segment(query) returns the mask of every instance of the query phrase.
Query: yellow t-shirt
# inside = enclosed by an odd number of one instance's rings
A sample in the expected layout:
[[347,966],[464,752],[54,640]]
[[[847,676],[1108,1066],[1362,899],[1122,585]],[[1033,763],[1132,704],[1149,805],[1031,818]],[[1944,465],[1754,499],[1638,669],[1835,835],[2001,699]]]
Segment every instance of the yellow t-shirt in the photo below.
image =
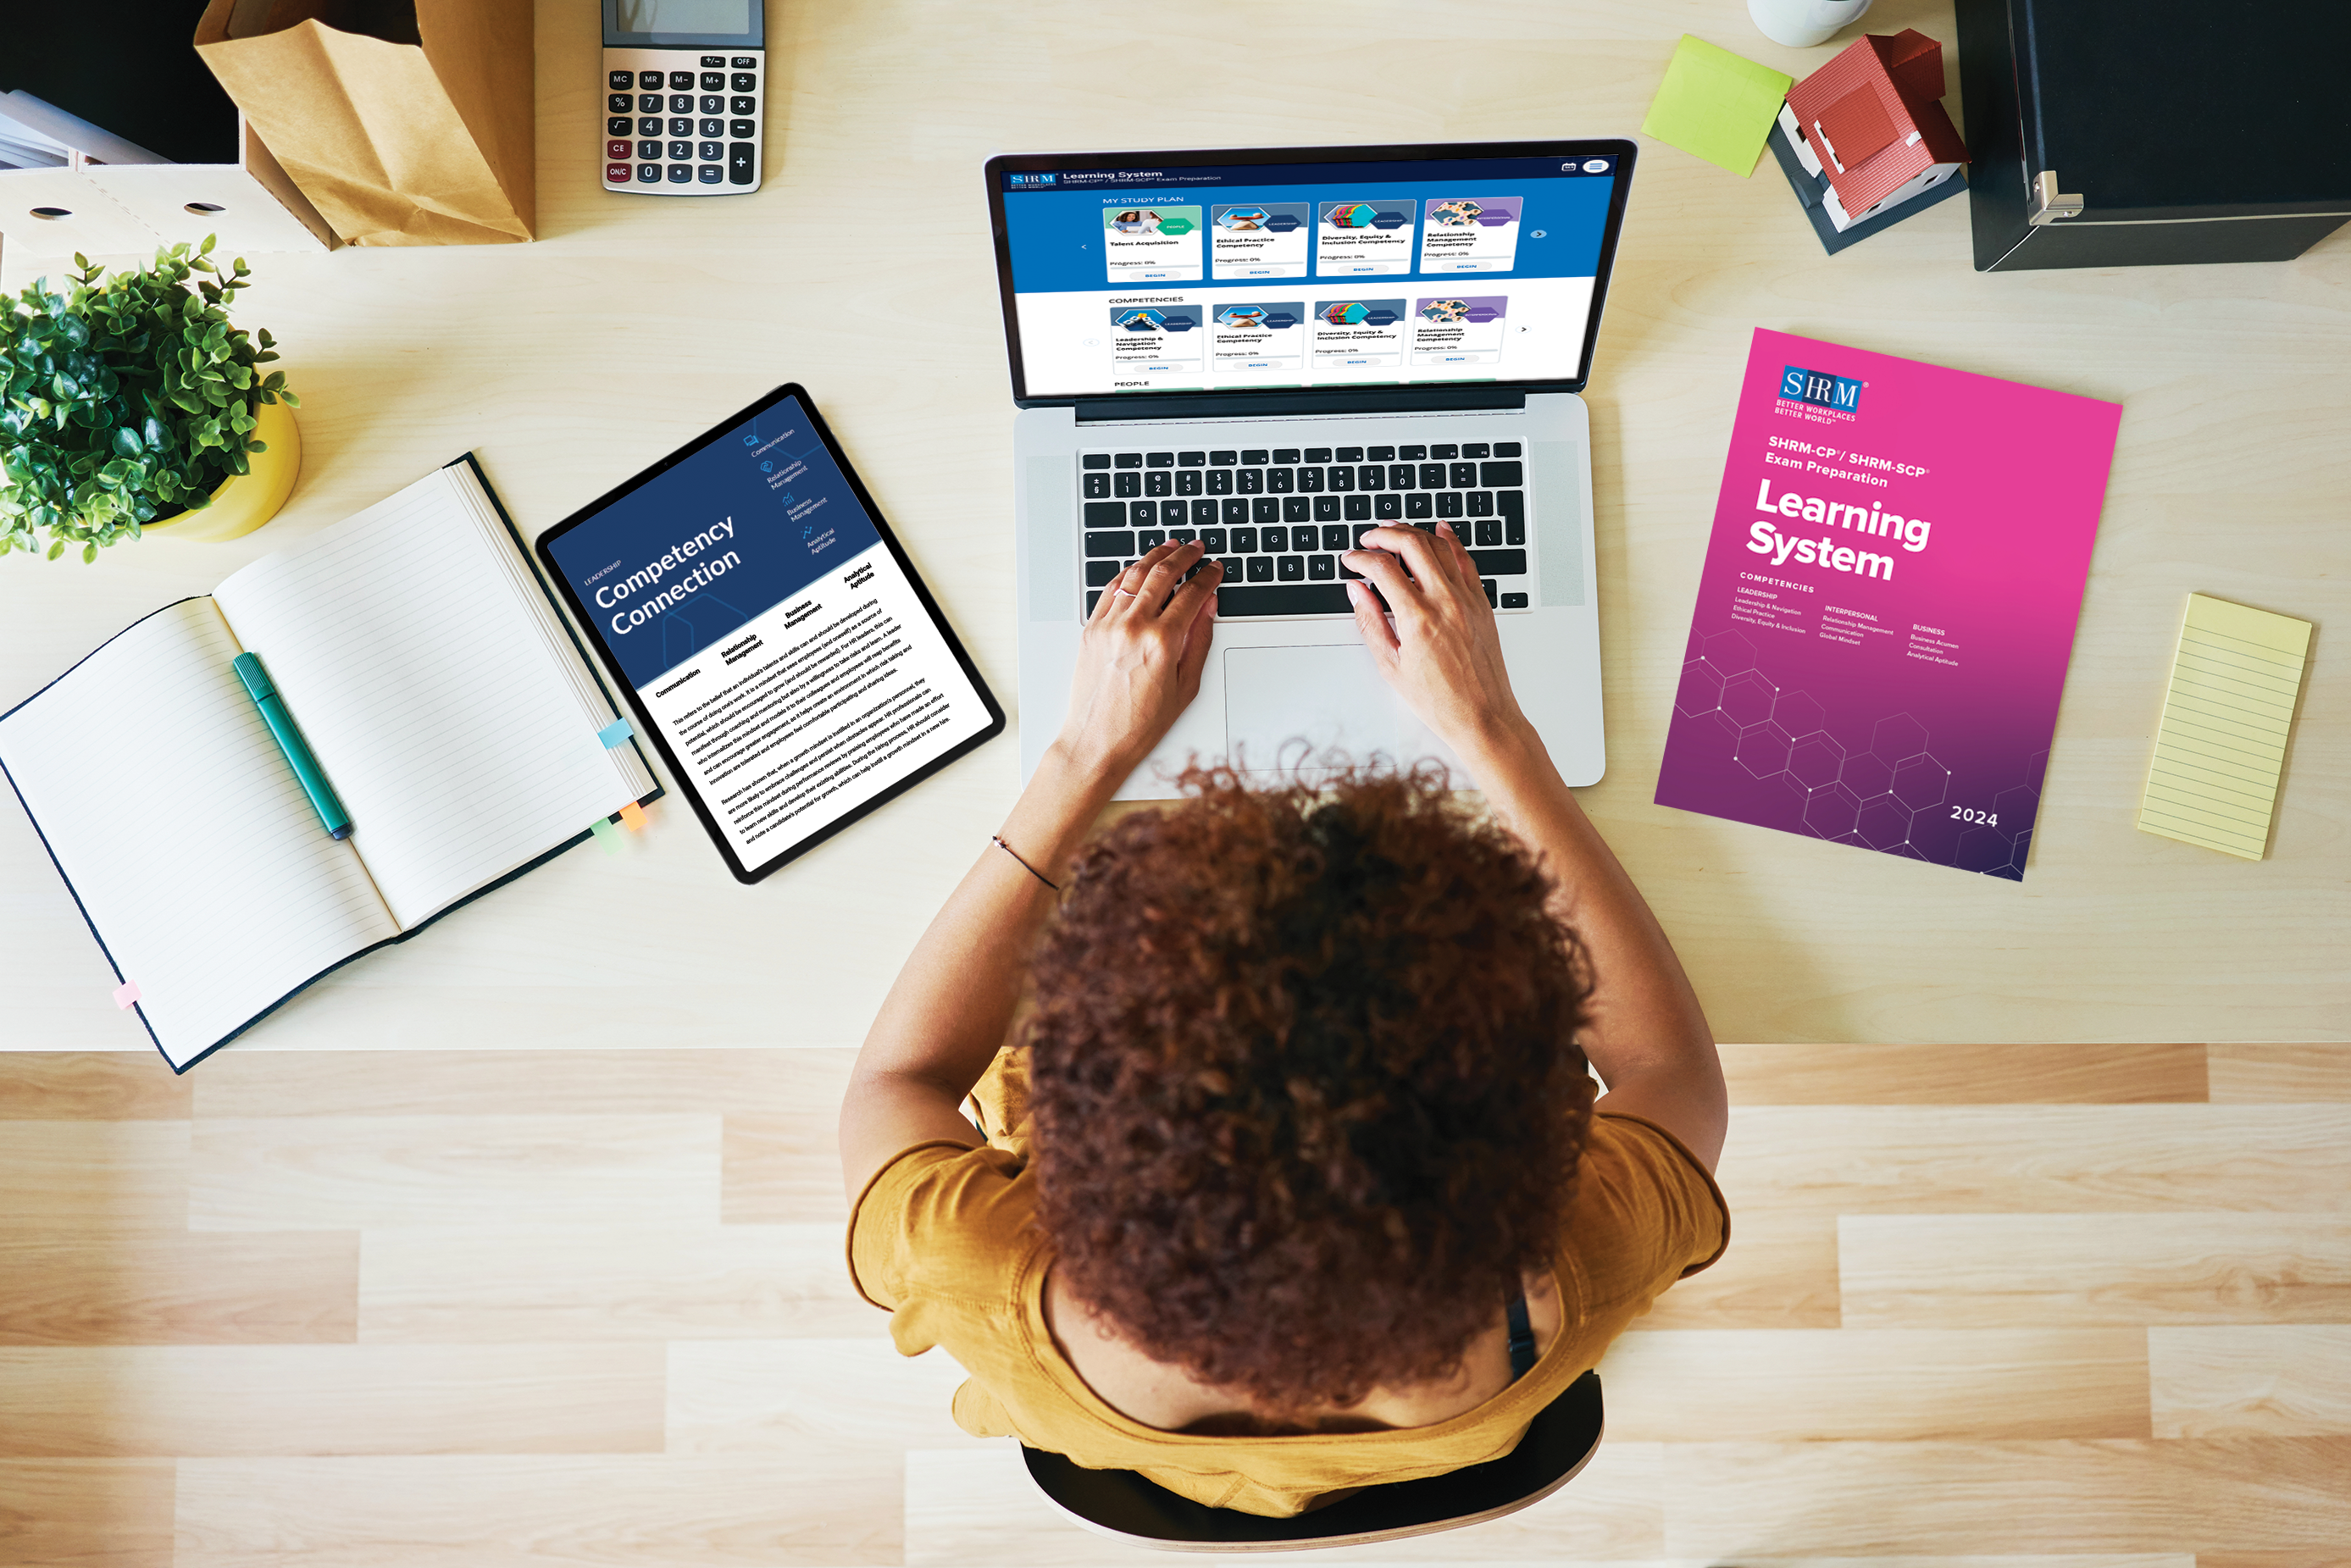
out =
[[1676,1280],[1711,1264],[1728,1242],[1729,1214],[1717,1186],[1676,1138],[1643,1120],[1603,1112],[1593,1120],[1555,1270],[1562,1307],[1562,1331],[1534,1368],[1495,1397],[1442,1424],[1380,1431],[1261,1437],[1185,1435],[1146,1427],[1110,1406],[1087,1385],[1054,1343],[1043,1312],[1043,1285],[1053,1251],[1033,1219],[1036,1199],[1025,1125],[983,1147],[929,1142],[904,1151],[871,1180],[853,1207],[849,1230],[850,1272],[864,1298],[892,1312],[891,1337],[909,1357],[942,1346],[970,1375],[952,1403],[956,1423],[977,1437],[1011,1436],[1090,1468],[1130,1469],[1200,1503],[1279,1518],[1301,1512],[1328,1492],[1444,1473],[1507,1455],[1535,1416],[1598,1360],[1606,1345]]

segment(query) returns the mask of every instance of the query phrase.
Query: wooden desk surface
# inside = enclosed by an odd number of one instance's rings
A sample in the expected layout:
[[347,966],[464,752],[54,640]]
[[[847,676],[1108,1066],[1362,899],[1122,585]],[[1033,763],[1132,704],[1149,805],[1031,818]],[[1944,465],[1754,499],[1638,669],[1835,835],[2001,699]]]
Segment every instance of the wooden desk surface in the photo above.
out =
[[[2351,675],[2326,641],[2351,581],[2351,235],[2285,265],[1976,275],[1958,201],[1833,258],[1825,257],[1770,161],[1746,181],[1645,139],[1591,385],[1611,771],[1583,799],[1659,911],[1725,1040],[1939,1042],[2351,1039]],[[471,447],[526,531],[535,532],[782,380],[809,385],[999,695],[1016,692],[1008,392],[978,163],[998,150],[1491,139],[1630,133],[1684,28],[1801,76],[1830,57],[1764,41],[1737,4],[1177,5],[1002,13],[957,5],[773,5],[770,166],[758,194],[707,203],[620,197],[597,188],[601,80],[592,9],[547,1],[538,31],[540,235],[532,246],[257,256],[241,320],[274,330],[304,406],[305,473],[289,506],[266,529],[226,546],[149,539],[79,565],[0,560],[0,706],[17,701],[139,615],[327,526]],[[2014,885],[1671,810],[1652,804],[1659,755],[1748,337],[1760,325],[2121,402],[2126,410],[2026,882]],[[1008,735],[758,888],[737,886],[683,805],[666,804],[617,859],[585,848],[295,998],[238,1049],[842,1045],[858,1040],[909,946],[1013,799],[1018,747]],[[2183,598],[2194,590],[2314,620],[2320,627],[2268,861],[2247,864],[2132,827]],[[0,810],[0,1047],[150,1049],[28,824]],[[1868,27],[1956,39],[1948,5],[1884,0]],[[60,268],[11,233],[0,283]],[[154,810],[173,809],[169,769],[151,781]]]

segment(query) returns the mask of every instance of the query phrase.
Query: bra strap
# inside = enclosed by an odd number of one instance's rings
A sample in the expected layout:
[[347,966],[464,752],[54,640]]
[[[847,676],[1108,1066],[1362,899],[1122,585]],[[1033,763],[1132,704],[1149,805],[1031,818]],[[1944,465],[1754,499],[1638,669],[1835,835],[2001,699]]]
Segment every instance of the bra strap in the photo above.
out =
[[1509,1349],[1514,1382],[1532,1368],[1537,1361],[1537,1350],[1525,1298],[1522,1291],[1509,1303],[1507,1314],[1509,1332]]

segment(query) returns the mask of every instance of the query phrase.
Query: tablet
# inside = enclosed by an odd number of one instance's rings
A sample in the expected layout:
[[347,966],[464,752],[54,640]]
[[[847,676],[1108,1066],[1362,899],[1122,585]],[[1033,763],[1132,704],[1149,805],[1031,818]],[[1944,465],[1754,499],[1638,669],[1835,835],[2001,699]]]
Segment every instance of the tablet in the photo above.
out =
[[754,883],[1002,731],[1004,716],[801,387],[786,384],[545,532],[536,549],[573,613],[590,628],[600,656],[737,880]]

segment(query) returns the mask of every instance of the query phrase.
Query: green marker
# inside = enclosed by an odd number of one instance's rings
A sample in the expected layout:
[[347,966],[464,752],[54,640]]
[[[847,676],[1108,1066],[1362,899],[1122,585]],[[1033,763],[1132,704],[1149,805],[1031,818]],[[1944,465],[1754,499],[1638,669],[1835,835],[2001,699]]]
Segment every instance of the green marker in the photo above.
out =
[[340,841],[349,838],[352,831],[350,821],[266,674],[257,655],[248,652],[239,654],[232,664],[277,740],[331,838]]

